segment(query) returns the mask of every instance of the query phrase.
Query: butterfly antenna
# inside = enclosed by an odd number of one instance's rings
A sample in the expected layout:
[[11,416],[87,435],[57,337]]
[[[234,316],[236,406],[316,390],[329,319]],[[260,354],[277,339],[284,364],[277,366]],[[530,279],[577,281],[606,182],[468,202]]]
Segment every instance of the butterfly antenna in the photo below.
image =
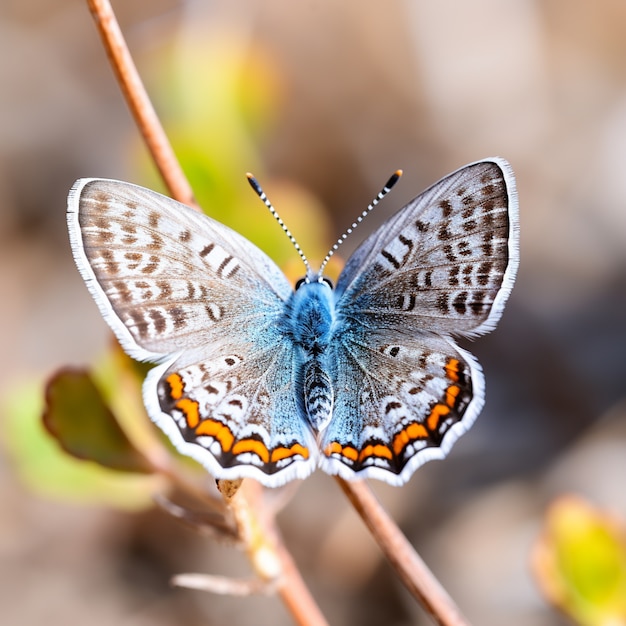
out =
[[312,275],[312,274],[310,265],[305,255],[301,249],[295,238],[289,230],[279,215],[256,179],[251,173],[246,173],[248,181],[252,188],[262,201],[276,220],[295,248],[303,262],[305,266],[307,278]]
[[398,181],[402,174],[402,170],[399,169],[392,175],[382,189],[368,206],[367,209],[362,212],[352,224],[341,236],[332,247],[324,259],[319,270],[319,275],[321,276],[325,267],[333,255],[339,247],[364,219],[379,203],[389,192]]

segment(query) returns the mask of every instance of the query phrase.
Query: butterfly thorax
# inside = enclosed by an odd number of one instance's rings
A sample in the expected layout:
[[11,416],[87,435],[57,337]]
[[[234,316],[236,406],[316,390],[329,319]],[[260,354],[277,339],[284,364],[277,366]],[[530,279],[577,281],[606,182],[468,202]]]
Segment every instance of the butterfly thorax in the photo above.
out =
[[299,352],[296,366],[297,374],[299,401],[304,407],[306,415],[312,428],[317,432],[323,430],[332,417],[333,391],[328,365],[328,347],[330,343],[335,319],[334,308],[334,299],[332,289],[326,282],[311,281],[303,283],[294,293],[287,306],[289,333]]
[[287,307],[290,324],[290,332],[296,345],[301,346],[304,352],[312,356],[317,356],[325,351],[329,343],[334,317],[334,301],[332,289],[326,282],[303,282],[294,293]]

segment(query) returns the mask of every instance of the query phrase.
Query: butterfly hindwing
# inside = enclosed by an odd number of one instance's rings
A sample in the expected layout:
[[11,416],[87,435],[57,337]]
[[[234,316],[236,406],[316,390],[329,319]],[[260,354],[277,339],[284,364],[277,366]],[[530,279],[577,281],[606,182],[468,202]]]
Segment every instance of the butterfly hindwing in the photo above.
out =
[[222,478],[254,477],[268,486],[277,486],[295,478],[304,478],[316,468],[318,455],[316,442],[309,428],[300,417],[292,383],[294,355],[294,347],[270,327],[256,329],[258,341],[264,346],[251,350],[241,344],[234,345],[227,342],[217,346],[204,346],[201,350],[186,352],[171,363],[166,363],[150,372],[144,386],[144,399],[153,418],[175,443],[177,448],[205,465],[212,475]]
[[420,465],[429,460],[444,457],[456,439],[470,427],[483,405],[484,393],[483,375],[473,357],[446,339],[408,328],[405,333],[347,332],[338,338],[335,359],[343,365],[334,372],[335,386],[343,392],[336,397],[333,419],[324,433],[321,442],[321,465],[327,472],[339,474],[345,478],[377,478],[396,485],[404,483]]

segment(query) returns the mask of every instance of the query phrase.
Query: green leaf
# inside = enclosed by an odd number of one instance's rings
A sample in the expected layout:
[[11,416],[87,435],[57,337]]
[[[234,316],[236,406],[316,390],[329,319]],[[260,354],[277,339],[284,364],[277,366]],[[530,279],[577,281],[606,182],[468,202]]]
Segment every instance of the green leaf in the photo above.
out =
[[41,418],[43,410],[43,386],[41,380],[14,381],[2,399],[1,410],[5,418],[1,424],[2,431],[1,436],[2,445],[20,481],[33,493],[41,496],[80,503],[102,505],[130,511],[142,510],[153,506],[152,494],[162,487],[160,476],[116,471],[91,462],[80,461],[65,452],[45,429]]
[[64,450],[76,458],[94,461],[108,468],[128,472],[151,473],[152,469],[147,459],[136,449],[124,432],[87,371],[69,368],[60,371],[53,376],[46,388],[46,404],[43,416],[44,425],[52,436],[56,438]]
[[626,625],[626,530],[622,524],[578,497],[569,496],[558,499],[551,507],[547,515],[545,532],[536,547],[533,564],[536,576],[542,589],[549,600],[578,623],[587,626],[613,626]]

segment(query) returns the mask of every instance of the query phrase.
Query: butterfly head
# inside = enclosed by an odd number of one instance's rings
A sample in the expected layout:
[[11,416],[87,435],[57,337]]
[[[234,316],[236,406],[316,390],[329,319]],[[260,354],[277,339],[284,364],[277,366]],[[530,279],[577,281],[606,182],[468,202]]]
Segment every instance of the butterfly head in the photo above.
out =
[[318,274],[319,275],[310,276],[308,275],[299,279],[295,285],[295,290],[298,291],[303,286],[308,284],[319,283],[325,285],[332,290],[334,287],[333,283],[330,279],[325,276]]

